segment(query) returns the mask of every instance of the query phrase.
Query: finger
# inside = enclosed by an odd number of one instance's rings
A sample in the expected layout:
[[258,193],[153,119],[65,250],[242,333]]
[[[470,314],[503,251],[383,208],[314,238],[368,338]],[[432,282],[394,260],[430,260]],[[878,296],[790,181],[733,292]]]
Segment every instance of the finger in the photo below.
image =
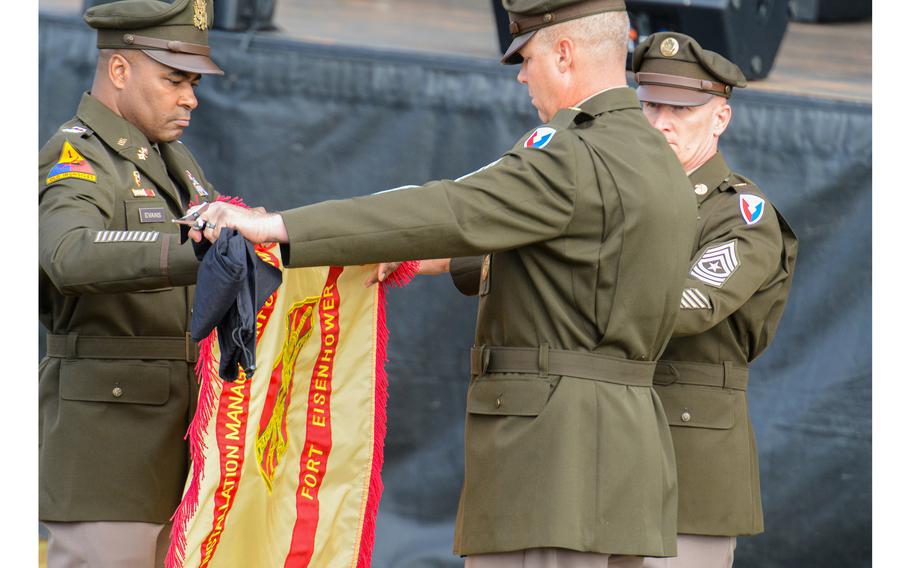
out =
[[213,221],[208,223],[206,229],[209,230],[211,234],[211,237],[213,241],[217,240],[220,236],[221,229],[220,225]]

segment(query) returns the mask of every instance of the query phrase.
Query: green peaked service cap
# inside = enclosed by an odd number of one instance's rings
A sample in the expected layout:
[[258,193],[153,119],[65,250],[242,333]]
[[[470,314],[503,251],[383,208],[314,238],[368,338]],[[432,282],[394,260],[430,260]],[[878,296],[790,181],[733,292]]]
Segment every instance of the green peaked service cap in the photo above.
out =
[[176,0],[172,3],[156,0],[122,0],[90,7],[82,17],[88,25],[98,30],[97,47],[101,49],[139,49],[153,59],[167,66],[187,72],[205,74],[225,74],[212,60],[208,40],[208,31],[213,21],[212,0]]
[[518,52],[525,46],[539,29],[567,21],[609,11],[626,11],[625,0],[502,0],[503,7],[508,13],[510,21],[510,30],[513,40],[501,59],[502,64],[519,64],[524,60]]
[[632,70],[639,85],[637,93],[641,101],[678,106],[699,106],[708,102],[713,96],[730,97],[734,87],[746,87],[746,79],[739,67],[719,54],[702,48],[693,37],[675,32],[660,32],[648,36],[633,52]]

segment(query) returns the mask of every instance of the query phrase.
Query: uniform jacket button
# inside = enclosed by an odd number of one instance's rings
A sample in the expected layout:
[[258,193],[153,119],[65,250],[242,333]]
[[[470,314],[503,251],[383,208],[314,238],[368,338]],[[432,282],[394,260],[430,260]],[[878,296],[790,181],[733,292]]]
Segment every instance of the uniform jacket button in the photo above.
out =
[[123,392],[122,388],[118,386],[117,386],[112,389],[112,394],[115,398],[119,398],[122,396]]
[[684,411],[681,415],[681,420],[684,422],[689,422],[691,419],[691,415],[688,411]]

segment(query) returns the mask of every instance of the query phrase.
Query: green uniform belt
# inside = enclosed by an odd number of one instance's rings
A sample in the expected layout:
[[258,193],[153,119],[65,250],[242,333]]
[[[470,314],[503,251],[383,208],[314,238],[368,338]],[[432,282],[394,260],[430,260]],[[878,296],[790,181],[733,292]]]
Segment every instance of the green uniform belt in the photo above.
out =
[[99,359],[141,359],[178,360],[193,363],[198,360],[198,346],[190,337],[189,332],[183,337],[110,336],[86,336],[73,333],[66,335],[47,334],[47,356],[71,359],[76,358]]
[[654,379],[654,385],[664,386],[676,383],[733,389],[745,391],[748,384],[749,372],[748,368],[736,366],[730,362],[719,364],[684,362],[660,360],[657,364]]
[[490,373],[534,373],[542,377],[554,375],[601,381],[632,386],[651,386],[656,363],[652,361],[635,361],[585,352],[550,349],[546,344],[536,348],[476,346],[471,348],[471,371],[474,376]]

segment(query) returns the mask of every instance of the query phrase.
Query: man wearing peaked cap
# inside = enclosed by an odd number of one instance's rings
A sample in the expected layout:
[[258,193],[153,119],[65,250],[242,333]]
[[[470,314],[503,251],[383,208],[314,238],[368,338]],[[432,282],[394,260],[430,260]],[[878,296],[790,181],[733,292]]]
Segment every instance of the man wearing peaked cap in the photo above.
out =
[[787,301],[798,243],[790,227],[753,182],[731,170],[716,147],[733,114],[728,101],[734,87],[746,87],[745,78],[738,67],[718,54],[701,48],[690,36],[664,31],[649,37],[634,52],[633,67],[646,118],[665,136],[689,176],[699,210],[696,251],[690,263],[673,337],[661,357],[654,381],[670,423],[677,463],[679,489],[678,558],[646,559],[647,568],[730,568],[738,535],[756,534],[763,530],[756,446],[747,407],[748,365],[768,347]]
[[150,0],[128,0],[96,6],[85,12],[85,21],[98,31],[99,59],[90,93],[84,94],[74,118],[63,124],[39,153],[39,319],[47,330],[47,357],[41,362],[39,374],[39,519],[49,528],[48,567],[72,566],[149,568],[162,566],[169,535],[166,526],[180,499],[188,468],[188,448],[183,438],[195,409],[197,390],[193,370],[197,347],[187,337],[198,262],[189,243],[181,246],[177,226],[170,221],[194,202],[212,201],[217,194],[188,149],[178,141],[198,103],[193,90],[202,75],[223,73],[209,57],[207,31],[212,21],[211,0],[178,0],[172,4]]
[[201,216],[219,229],[192,237],[214,239],[223,226],[235,228],[253,241],[281,241],[286,266],[346,265],[373,262],[485,255],[474,281],[480,296],[474,349],[468,355],[472,370],[467,395],[464,483],[457,514],[454,550],[470,568],[523,566],[640,567],[643,556],[675,555],[676,481],[668,423],[651,384],[656,360],[672,331],[694,237],[695,200],[684,172],[663,137],[647,123],[625,73],[629,23],[621,1],[506,0],[517,42],[508,60],[521,63],[516,79],[526,87],[543,124],[524,135],[494,163],[464,176],[353,199],[320,203],[278,213],[248,212],[216,202]]

